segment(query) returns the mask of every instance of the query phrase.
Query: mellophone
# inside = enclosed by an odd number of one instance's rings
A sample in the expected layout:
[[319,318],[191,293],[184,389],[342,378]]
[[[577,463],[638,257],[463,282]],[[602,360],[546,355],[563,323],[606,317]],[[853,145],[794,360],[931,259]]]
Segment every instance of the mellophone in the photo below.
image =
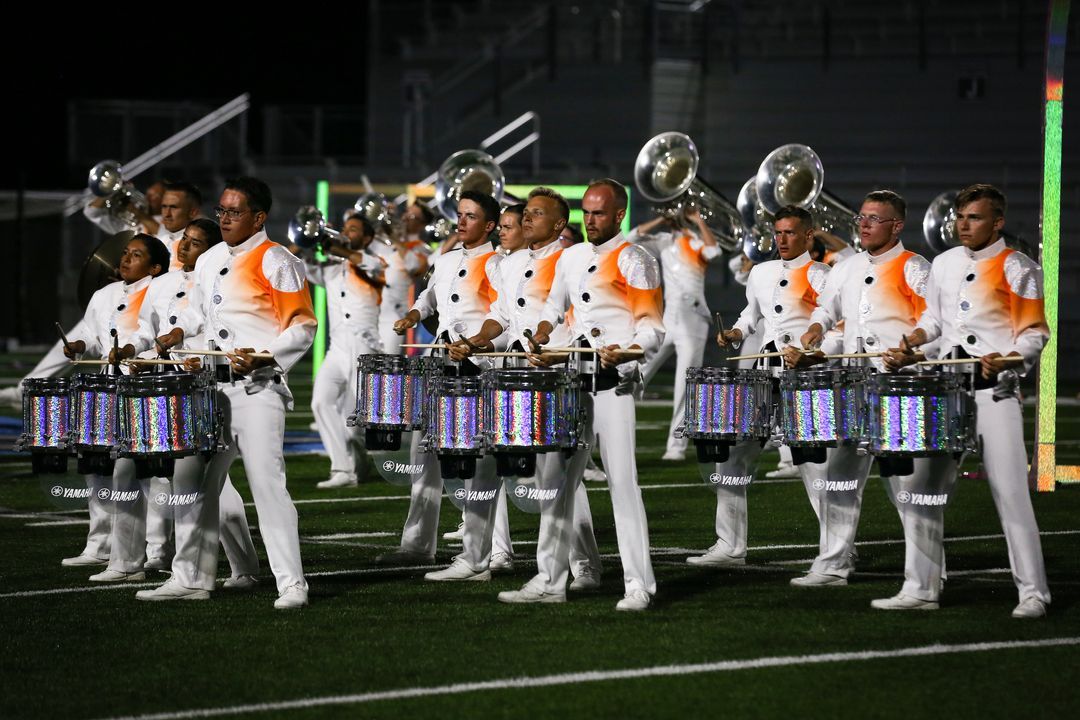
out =
[[850,365],[781,371],[778,381],[765,370],[699,367],[687,369],[685,415],[680,434],[694,441],[700,463],[724,462],[734,442],[749,440],[788,445],[797,461],[824,462],[826,448],[849,444],[884,461],[895,474],[910,474],[911,458],[963,453],[974,448],[974,402],[965,375],[953,371],[875,372],[869,367]]
[[572,453],[579,445],[583,416],[580,405],[580,377],[572,368],[490,368],[473,377],[446,372],[443,358],[373,354],[358,357],[356,410],[346,423],[364,429],[367,450],[400,450],[403,432],[422,431],[421,447],[438,455],[443,478],[470,479],[475,473],[477,460],[488,453],[495,456],[498,476],[528,477],[535,473],[536,454],[557,451]]
[[78,472],[110,475],[117,457],[129,457],[135,460],[137,478],[171,475],[175,458],[216,451],[223,448],[222,417],[215,398],[216,382],[213,374],[205,370],[200,372],[173,371],[132,375],[78,373],[69,378],[28,379],[23,382],[23,431],[15,446],[16,450],[31,453],[34,473],[66,473],[70,456],[76,456]]

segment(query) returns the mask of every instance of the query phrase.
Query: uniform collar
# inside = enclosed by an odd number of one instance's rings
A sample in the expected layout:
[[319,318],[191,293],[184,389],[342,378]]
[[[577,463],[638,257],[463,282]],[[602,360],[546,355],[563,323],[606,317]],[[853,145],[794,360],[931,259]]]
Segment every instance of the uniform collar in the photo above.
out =
[[1004,239],[1000,238],[977,252],[964,247],[965,252],[969,258],[978,261],[988,259],[994,257],[1006,249],[1006,245]]
[[799,268],[811,262],[811,258],[808,251],[807,251],[791,260],[780,260],[782,268],[787,269],[794,269]]
[[528,254],[530,258],[539,259],[549,256],[558,250],[562,249],[561,242],[557,239],[538,249],[534,249],[530,246],[528,249]]
[[137,292],[147,287],[155,277],[148,275],[143,278],[131,284],[123,283],[122,288],[125,295]]
[[235,256],[242,254],[254,248],[268,239],[266,231],[260,230],[243,242],[236,246],[228,247],[228,251],[230,255]]
[[873,265],[884,264],[889,262],[900,256],[905,250],[902,241],[898,241],[895,246],[884,253],[876,256],[868,254],[867,252],[869,263]]
[[601,244],[593,245],[594,250],[599,254],[605,254],[614,250],[626,242],[625,238],[621,232],[619,232],[614,236]]
[[493,252],[490,242],[486,242],[481,243],[475,247],[470,249],[461,247],[465,258],[473,258]]

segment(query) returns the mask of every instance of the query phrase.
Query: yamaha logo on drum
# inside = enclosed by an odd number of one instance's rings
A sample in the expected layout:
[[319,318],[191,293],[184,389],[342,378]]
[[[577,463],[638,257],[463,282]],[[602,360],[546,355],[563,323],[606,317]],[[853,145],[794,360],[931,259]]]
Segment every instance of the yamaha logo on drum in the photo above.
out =
[[[53,486],[50,490],[50,494],[54,497],[66,499],[89,499],[92,491],[88,488],[65,488],[61,486]],[[104,490],[107,496],[108,491]]]
[[556,499],[559,493],[559,488],[546,489],[530,488],[523,485],[518,485],[514,491],[516,497],[523,499],[542,501],[550,501]]
[[529,490],[526,486],[522,485],[518,485],[514,491],[515,496],[519,498],[524,498],[529,494]]
[[819,478],[814,480],[812,484],[813,489],[819,491],[824,489],[826,484],[824,480]]
[[110,490],[107,488],[101,488],[97,493],[97,497],[101,500],[107,500],[110,495]]
[[59,497],[63,494],[64,488],[60,486],[53,486],[50,492],[53,497]]
[[395,464],[392,460],[388,460],[383,463],[383,469],[388,472],[394,470]]
[[456,499],[463,500],[467,497],[468,493],[464,488],[459,488],[454,492],[454,496]]
[[752,477],[746,475],[742,476],[726,475],[719,473],[712,473],[709,477],[709,481],[713,484],[717,485],[732,486],[744,486],[750,484]]
[[424,469],[424,464],[409,464],[397,463],[388,459],[382,465],[383,470],[387,472],[393,472],[401,474],[416,475],[423,473]]
[[155,497],[155,501],[157,505],[162,506],[166,505],[169,500],[169,496],[165,493],[160,493]]
[[920,506],[943,506],[947,504],[948,498],[948,494],[933,494],[913,493],[906,491],[900,491],[896,497],[897,502],[901,504],[908,504]]

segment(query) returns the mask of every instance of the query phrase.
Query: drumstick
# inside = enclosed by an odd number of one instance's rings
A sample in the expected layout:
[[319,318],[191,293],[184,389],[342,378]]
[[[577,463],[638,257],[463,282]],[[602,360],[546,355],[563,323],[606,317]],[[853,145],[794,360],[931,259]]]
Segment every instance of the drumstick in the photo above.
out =
[[862,358],[874,358],[881,357],[883,353],[871,353],[867,352],[861,353],[854,353],[826,354],[824,357],[828,359],[843,359],[847,358],[851,359]]
[[[921,361],[915,364],[922,365],[948,365],[971,364],[977,364],[981,363],[981,358],[960,358],[958,359],[949,359],[927,360]],[[1004,360],[1012,364],[1020,363],[1024,362],[1022,357],[1011,357],[1005,356],[999,359]]]
[[122,363],[132,365],[183,365],[185,361],[180,360],[164,359],[141,358],[125,359]]
[[501,357],[524,358],[528,358],[530,354],[523,352],[481,352],[479,353],[474,353],[473,356],[478,357]]
[[449,349],[449,344],[441,343],[436,344],[432,343],[403,343],[400,347],[409,348],[434,349]]
[[66,347],[70,347],[70,342],[67,337],[62,327],[59,322],[54,322],[55,326],[57,330],[62,341]]
[[782,357],[782,353],[778,352],[772,352],[768,353],[762,353],[728,357],[724,360],[730,361],[734,361],[752,359],[770,358],[777,357]]
[[[218,350],[203,349],[189,350],[174,349],[170,352],[177,354],[206,356],[225,357],[236,354]],[[249,354],[251,358],[266,359],[270,359],[274,357],[271,353],[254,352]]]
[[[600,352],[594,348],[572,347],[541,347],[541,354],[548,353],[572,353],[593,354]],[[644,351],[639,348],[619,348],[620,351],[633,356],[644,356]]]
[[103,366],[112,364],[108,360],[102,359],[79,359],[77,360],[69,360],[70,364],[77,365],[88,365]]

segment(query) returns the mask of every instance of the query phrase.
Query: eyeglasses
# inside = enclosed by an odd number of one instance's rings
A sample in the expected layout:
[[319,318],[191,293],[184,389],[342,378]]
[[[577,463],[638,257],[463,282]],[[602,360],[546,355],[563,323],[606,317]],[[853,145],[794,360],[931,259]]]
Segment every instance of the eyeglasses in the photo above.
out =
[[888,222],[895,222],[899,220],[899,218],[884,218],[874,215],[856,215],[852,217],[856,225],[861,225],[865,220],[870,226],[874,226]]
[[219,220],[228,217],[229,220],[233,221],[237,220],[246,213],[251,212],[250,210],[240,210],[229,208],[225,208],[217,205],[214,209],[215,215]]

